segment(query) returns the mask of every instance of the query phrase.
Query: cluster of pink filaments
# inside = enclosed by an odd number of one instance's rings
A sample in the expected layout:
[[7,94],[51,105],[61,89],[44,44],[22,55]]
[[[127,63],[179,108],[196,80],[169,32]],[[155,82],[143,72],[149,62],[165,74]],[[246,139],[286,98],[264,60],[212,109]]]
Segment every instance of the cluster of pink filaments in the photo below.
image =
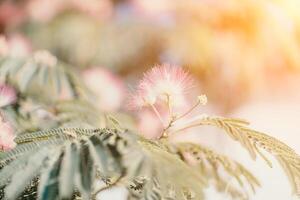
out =
[[[200,104],[206,104],[206,96],[200,96],[196,104],[192,108],[185,112],[181,113],[175,113],[175,109],[176,110],[181,107],[184,108],[188,105],[187,94],[191,89],[194,85],[194,81],[190,75],[186,71],[179,67],[166,64],[156,66],[145,73],[143,77],[138,84],[136,92],[132,95],[129,103],[131,108],[136,109],[150,108],[160,121],[163,127],[163,131],[161,136],[165,136],[168,134],[168,130],[173,126],[174,122],[184,117]],[[166,123],[162,116],[161,112],[163,108],[167,108],[168,112],[168,119]]]
[[193,86],[193,80],[188,73],[183,70],[182,68],[165,64],[161,66],[156,66],[149,71],[145,73],[143,79],[139,82],[136,93],[132,99],[132,105],[139,108],[145,106],[153,105],[160,102],[160,101],[168,103],[171,107],[178,107],[183,106],[187,103],[186,100],[186,94]]

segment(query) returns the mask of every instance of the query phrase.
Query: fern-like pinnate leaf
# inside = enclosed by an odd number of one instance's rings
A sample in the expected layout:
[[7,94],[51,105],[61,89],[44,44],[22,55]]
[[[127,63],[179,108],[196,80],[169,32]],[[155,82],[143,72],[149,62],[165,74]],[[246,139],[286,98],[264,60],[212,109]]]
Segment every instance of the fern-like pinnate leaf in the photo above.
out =
[[140,199],[155,199],[179,199],[190,200],[192,199],[199,200],[204,198],[201,188],[204,188],[207,184],[206,179],[200,173],[193,169],[181,160],[174,154],[170,153],[165,147],[164,149],[164,144],[159,142],[155,143],[142,141],[143,148],[148,158],[147,161],[148,161],[147,166],[150,166],[150,169],[147,174],[141,173],[140,177],[151,177],[152,181],[146,182],[150,180],[145,179],[145,184],[143,192],[141,194]]
[[[1,154],[0,162],[2,162],[4,166],[0,173],[0,180],[5,187],[5,194],[7,199],[15,199],[27,188],[33,179],[38,178],[38,198],[42,200],[59,199],[70,199],[76,193],[80,194],[82,199],[87,199],[94,198],[102,191],[115,185],[122,185],[128,188],[130,194],[128,198],[136,197],[140,199],[184,199],[188,200],[192,199],[199,200],[203,199],[202,189],[205,185],[205,180],[200,173],[190,167],[176,156],[167,150],[162,143],[150,141],[128,132],[121,132],[111,129],[91,129],[69,128],[61,128],[52,130],[23,134],[20,135],[15,139],[18,144],[16,148],[8,152]],[[143,180],[139,187],[133,187],[139,178]],[[97,181],[103,182],[104,186],[96,185]],[[15,169],[19,169],[17,174],[11,173]],[[21,174],[24,169],[27,173]],[[22,180],[17,180],[18,175]]]
[[52,65],[46,63],[42,63],[35,59],[37,52],[28,58],[24,58],[4,57],[0,58],[0,77],[2,81],[7,82],[11,84],[16,86],[21,93],[31,94],[37,94],[46,87],[49,95],[45,95],[44,94],[45,98],[58,99],[62,91],[64,91],[64,95],[68,95],[71,97],[76,97],[81,94],[85,93],[86,89],[81,82],[73,72],[69,70],[67,65],[63,63],[58,61]]
[[[180,156],[185,162],[189,163],[199,170],[203,176],[207,176],[208,179],[212,179],[217,189],[223,192],[230,194],[232,198],[243,199],[248,199],[249,195],[245,189],[246,184],[255,192],[255,188],[260,186],[259,182],[251,172],[247,170],[244,166],[237,162],[230,159],[226,156],[218,154],[212,150],[205,146],[193,143],[181,142],[174,145],[177,152]],[[228,183],[232,178],[236,180],[240,187],[236,187],[232,184]]]
[[234,119],[218,117],[205,117],[194,124],[197,125],[209,125],[216,126],[226,131],[226,132],[233,140],[238,141],[241,145],[247,149],[253,159],[255,159],[257,154],[262,157],[266,162],[269,166],[272,166],[271,162],[267,158],[261,151],[260,148],[276,157],[282,167],[289,178],[292,188],[294,194],[300,195],[300,157],[295,151],[285,144],[275,138],[260,132],[254,130],[248,127],[248,122],[238,119]]
[[13,174],[11,178],[11,182],[15,184],[9,184],[6,188],[6,195],[7,199],[12,200],[17,199],[18,195],[22,193],[28,184],[29,183],[37,176],[36,172],[41,170],[43,164],[45,159],[50,155],[52,151],[48,151],[45,147],[41,148],[29,158],[26,165],[24,169],[20,170]]

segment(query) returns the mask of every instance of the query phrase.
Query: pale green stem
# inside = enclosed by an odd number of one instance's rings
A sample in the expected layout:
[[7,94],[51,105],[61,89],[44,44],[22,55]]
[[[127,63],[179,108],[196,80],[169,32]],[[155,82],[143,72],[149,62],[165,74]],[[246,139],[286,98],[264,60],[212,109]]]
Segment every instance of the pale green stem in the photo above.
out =
[[182,119],[183,118],[193,111],[200,103],[199,99],[197,102],[197,103],[186,112],[180,116],[175,119],[177,120]]
[[196,127],[201,125],[201,123],[196,123],[198,124],[192,124],[183,128],[176,130],[173,132],[170,133],[172,134],[183,131],[184,130],[191,128]]

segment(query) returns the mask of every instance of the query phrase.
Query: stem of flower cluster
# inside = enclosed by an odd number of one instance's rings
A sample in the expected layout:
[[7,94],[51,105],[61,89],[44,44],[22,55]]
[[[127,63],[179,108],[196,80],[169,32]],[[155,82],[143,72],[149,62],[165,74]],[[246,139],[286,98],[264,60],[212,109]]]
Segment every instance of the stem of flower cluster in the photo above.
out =
[[192,124],[183,128],[176,130],[171,133],[172,134],[183,131],[184,130],[191,128],[196,127],[201,125],[201,123],[196,123],[198,124]]
[[163,130],[162,138],[163,137],[167,137],[168,135],[167,130],[172,126],[176,119],[174,116],[171,116],[171,118],[168,124]]
[[[193,111],[196,107],[200,105],[200,101],[198,100],[195,105],[190,108],[190,109],[180,116],[178,117],[174,116],[172,112],[170,103],[169,98],[169,96],[167,96],[169,110],[170,120],[168,124],[163,130],[163,132],[162,137],[166,137],[168,136],[167,131],[171,126],[172,128],[173,123],[183,118]],[[183,128],[179,130],[174,131],[173,133],[174,133],[193,127],[198,125],[190,125],[190,126]]]
[[186,112],[177,118],[175,119],[178,120],[185,117],[186,116],[190,113],[198,106],[199,106],[200,102],[199,99],[194,106],[193,106]]

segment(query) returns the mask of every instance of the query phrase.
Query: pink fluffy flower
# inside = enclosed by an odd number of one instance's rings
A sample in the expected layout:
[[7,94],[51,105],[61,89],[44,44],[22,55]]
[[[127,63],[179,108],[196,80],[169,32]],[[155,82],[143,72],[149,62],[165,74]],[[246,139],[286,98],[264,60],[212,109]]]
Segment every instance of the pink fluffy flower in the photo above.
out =
[[90,90],[96,94],[98,98],[96,103],[99,108],[103,111],[110,112],[118,110],[121,107],[123,99],[124,99],[125,89],[124,85],[122,81],[118,76],[107,70],[103,68],[98,67],[94,67],[89,69],[88,69],[83,72],[83,78],[85,83]]
[[8,85],[4,84],[0,84],[0,107],[2,107],[12,104],[16,101],[17,98],[15,89],[12,87]]
[[12,149],[16,146],[16,143],[14,141],[15,136],[13,132],[13,128],[11,126],[8,122],[1,121],[0,124],[0,149],[6,151]]
[[168,104],[173,107],[182,107],[187,105],[186,97],[186,93],[193,87],[193,80],[189,74],[180,67],[165,64],[156,66],[144,74],[143,79],[138,83],[137,93],[133,95],[130,101],[130,107],[138,108],[149,105],[153,105],[160,101]]

